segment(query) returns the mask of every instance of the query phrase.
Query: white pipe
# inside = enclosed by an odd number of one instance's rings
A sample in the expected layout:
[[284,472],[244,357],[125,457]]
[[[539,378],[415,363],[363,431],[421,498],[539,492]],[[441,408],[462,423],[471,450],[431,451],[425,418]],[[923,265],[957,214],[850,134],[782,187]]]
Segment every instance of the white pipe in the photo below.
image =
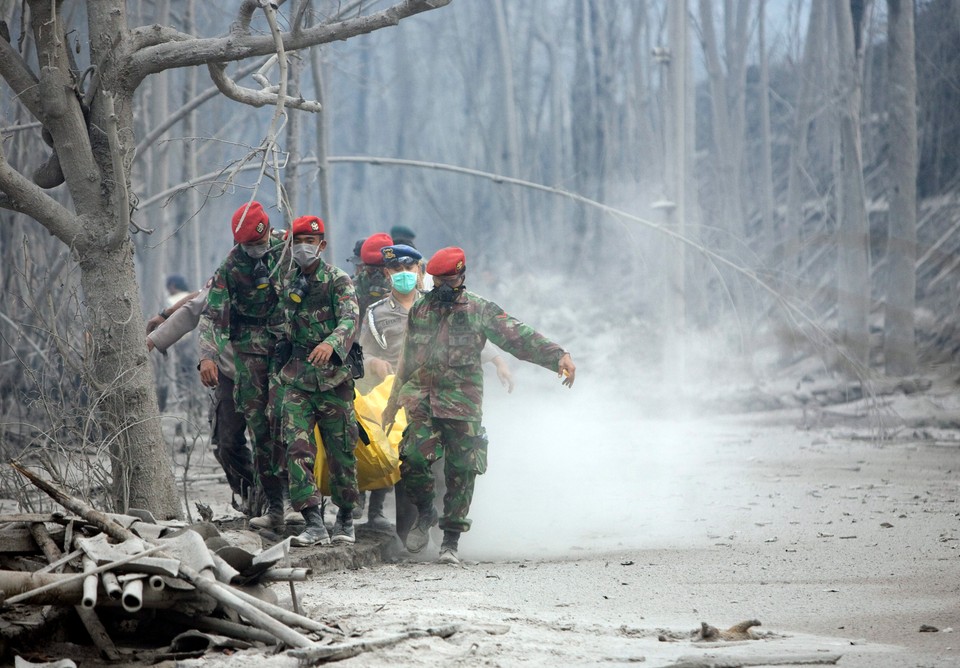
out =
[[120,600],[122,593],[122,588],[116,575],[112,572],[104,572],[101,576],[101,580],[105,591],[112,600]]
[[123,587],[122,596],[121,600],[124,610],[130,613],[136,612],[141,609],[143,600],[143,578],[128,580]]
[[90,610],[96,606],[99,580],[97,574],[93,572],[96,568],[96,563],[90,558],[85,556],[82,560],[83,566],[83,572],[87,574],[83,581],[81,606]]

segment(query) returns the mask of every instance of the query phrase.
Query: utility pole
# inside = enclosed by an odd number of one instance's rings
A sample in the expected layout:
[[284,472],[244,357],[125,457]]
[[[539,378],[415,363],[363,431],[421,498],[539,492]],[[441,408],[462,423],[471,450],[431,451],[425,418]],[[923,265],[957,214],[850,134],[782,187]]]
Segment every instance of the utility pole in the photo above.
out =
[[[662,213],[664,225],[681,236],[686,236],[687,119],[689,111],[687,101],[688,73],[688,19],[687,0],[672,0],[667,3],[668,21],[668,48],[655,49],[654,56],[663,66],[666,76],[662,77],[666,84],[664,94],[664,123],[665,149],[663,183],[663,197],[651,206]],[[664,298],[664,375],[669,387],[679,391],[685,382],[686,282],[686,248],[684,243],[670,241],[669,247]]]

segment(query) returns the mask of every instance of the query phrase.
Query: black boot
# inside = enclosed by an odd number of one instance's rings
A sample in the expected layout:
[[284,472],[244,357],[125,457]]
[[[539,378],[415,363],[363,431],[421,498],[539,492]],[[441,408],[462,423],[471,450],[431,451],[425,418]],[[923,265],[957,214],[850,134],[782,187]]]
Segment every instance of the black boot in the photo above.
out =
[[390,488],[371,490],[369,503],[367,527],[378,531],[392,533],[393,527],[383,512],[384,500]]
[[352,511],[352,519],[361,519],[363,515],[364,508],[366,504],[366,492],[360,492],[356,503]]
[[281,494],[276,494],[268,496],[266,513],[258,517],[255,517],[249,520],[249,525],[251,529],[257,530],[282,528],[284,525],[284,515],[283,498]]
[[352,509],[339,508],[337,518],[332,531],[332,541],[335,543],[355,543]]
[[418,553],[424,549],[429,543],[429,529],[437,523],[438,519],[438,514],[432,504],[424,508],[418,508],[419,515],[416,522],[409,532],[404,543],[410,553]]
[[460,561],[458,555],[458,544],[460,533],[456,531],[444,530],[444,537],[441,545],[439,557],[439,562],[454,565],[460,565]]
[[303,547],[317,545],[330,545],[331,541],[323,520],[323,515],[318,505],[302,509],[301,513],[306,523],[304,531],[291,539],[291,545]]
[[284,499],[284,512],[283,517],[285,525],[295,525],[304,526],[304,518],[301,512],[294,510],[286,487],[285,486]]
[[417,509],[407,493],[402,478],[395,487],[396,521],[396,533],[400,540],[405,543],[408,534],[415,524],[417,519]]

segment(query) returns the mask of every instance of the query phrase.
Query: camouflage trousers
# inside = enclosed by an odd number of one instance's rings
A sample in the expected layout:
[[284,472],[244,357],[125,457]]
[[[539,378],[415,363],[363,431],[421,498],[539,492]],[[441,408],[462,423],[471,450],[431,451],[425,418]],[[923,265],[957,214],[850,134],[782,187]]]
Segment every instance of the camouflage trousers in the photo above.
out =
[[246,429],[246,421],[243,415],[237,411],[234,399],[234,380],[226,376],[221,370],[219,374],[219,383],[214,393],[209,415],[211,430],[211,443],[215,446],[214,456],[223,468],[232,492],[248,502],[252,500],[254,493],[254,475],[245,433]]
[[402,487],[401,496],[405,496],[419,509],[426,510],[433,505],[435,480],[430,465],[444,457],[444,476],[446,489],[443,499],[443,514],[439,523],[440,529],[461,532],[468,531],[472,522],[467,517],[472,500],[476,476],[485,473],[487,466],[487,440],[485,432],[479,421],[432,418],[426,413],[412,410],[408,416],[409,422],[400,445],[401,477],[398,488]]
[[271,419],[271,357],[264,355],[235,353],[236,370],[234,396],[237,412],[243,415],[252,436],[253,458],[258,481],[268,499],[280,498],[282,491],[281,476],[283,452],[272,430]]
[[359,496],[356,477],[356,461],[354,450],[359,436],[354,405],[354,382],[350,378],[336,387],[326,391],[306,391],[283,385],[283,400],[281,408],[282,432],[283,441],[286,445],[286,457],[291,505],[297,511],[321,504],[321,493],[314,475],[317,448],[314,436],[314,426],[319,427],[330,475],[330,489],[333,502],[341,509],[352,510]]

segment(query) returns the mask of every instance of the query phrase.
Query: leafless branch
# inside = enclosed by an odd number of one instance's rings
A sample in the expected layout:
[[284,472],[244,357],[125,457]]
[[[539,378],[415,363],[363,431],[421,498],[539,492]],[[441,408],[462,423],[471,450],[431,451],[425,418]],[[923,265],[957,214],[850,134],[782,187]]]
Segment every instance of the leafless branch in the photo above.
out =
[[[176,112],[170,115],[152,130],[138,143],[135,153],[139,155],[175,124],[204,103],[218,95],[219,90],[218,86],[211,86],[186,103]],[[238,79],[261,67],[263,62],[259,61],[240,68],[234,76]]]
[[42,112],[38,79],[34,73],[13,46],[5,40],[0,39],[0,78],[4,79],[19,99],[35,118],[42,119]]
[[277,138],[282,127],[286,124],[287,118],[285,107],[287,96],[288,74],[288,65],[281,32],[278,25],[276,15],[276,8],[268,2],[262,2],[261,5],[269,25],[276,49],[276,61],[279,65],[280,73],[274,114],[271,120],[267,135],[263,143],[264,152],[264,167],[271,157],[273,161],[274,180],[276,188],[276,199],[278,203],[282,202],[281,181],[279,159],[279,148],[277,144]]
[[230,35],[248,35],[251,22],[256,11],[260,8],[261,4],[260,0],[243,0],[239,9],[237,17],[231,25],[230,30]]
[[169,43],[188,42],[197,38],[195,36],[181,32],[168,26],[158,25],[144,26],[131,31],[128,43],[129,49],[134,52],[155,46]]
[[[219,91],[232,100],[254,107],[261,107],[272,104],[277,104],[278,100],[277,92],[268,88],[258,91],[253,89],[240,86],[226,75],[225,70],[226,63],[215,63],[207,66],[211,77]],[[286,96],[283,101],[284,105],[304,111],[318,113],[321,109],[318,102]]]
[[95,201],[99,196],[101,185],[99,179],[90,179],[91,175],[100,174],[94,158],[85,118],[74,90],[74,82],[70,73],[65,45],[58,27],[61,18],[57,15],[59,6],[54,3],[32,3],[31,8],[35,15],[34,26],[50,26],[36,29],[51,31],[51,36],[37,39],[39,61],[44,64],[40,71],[39,83],[43,102],[43,124],[53,139],[53,146],[59,155],[71,155],[71,160],[61,163],[74,200],[78,206],[85,201]]
[[301,0],[301,1],[296,14],[294,18],[291,22],[291,30],[293,34],[299,34],[302,30],[304,23],[304,16],[310,4],[309,0]]
[[7,163],[3,150],[2,143],[0,143],[0,189],[5,197],[0,197],[0,207],[7,208],[28,215],[41,223],[44,227],[67,245],[72,245],[74,239],[79,232],[79,227],[74,221],[73,215],[64,207],[48,195],[38,186],[29,179],[15,170]]
[[[151,74],[173,68],[239,60],[250,57],[266,55],[277,52],[273,35],[258,36],[242,34],[242,30],[238,30],[225,37],[188,39],[158,44],[136,50],[130,58],[128,86],[133,87],[143,78]],[[376,13],[301,30],[296,33],[282,33],[282,42],[284,50],[296,50],[323,43],[346,39],[396,25],[403,19],[448,5],[451,0],[402,0],[395,5]],[[132,31],[135,40],[141,32],[155,30],[151,27]],[[245,7],[253,1],[248,0]]]

